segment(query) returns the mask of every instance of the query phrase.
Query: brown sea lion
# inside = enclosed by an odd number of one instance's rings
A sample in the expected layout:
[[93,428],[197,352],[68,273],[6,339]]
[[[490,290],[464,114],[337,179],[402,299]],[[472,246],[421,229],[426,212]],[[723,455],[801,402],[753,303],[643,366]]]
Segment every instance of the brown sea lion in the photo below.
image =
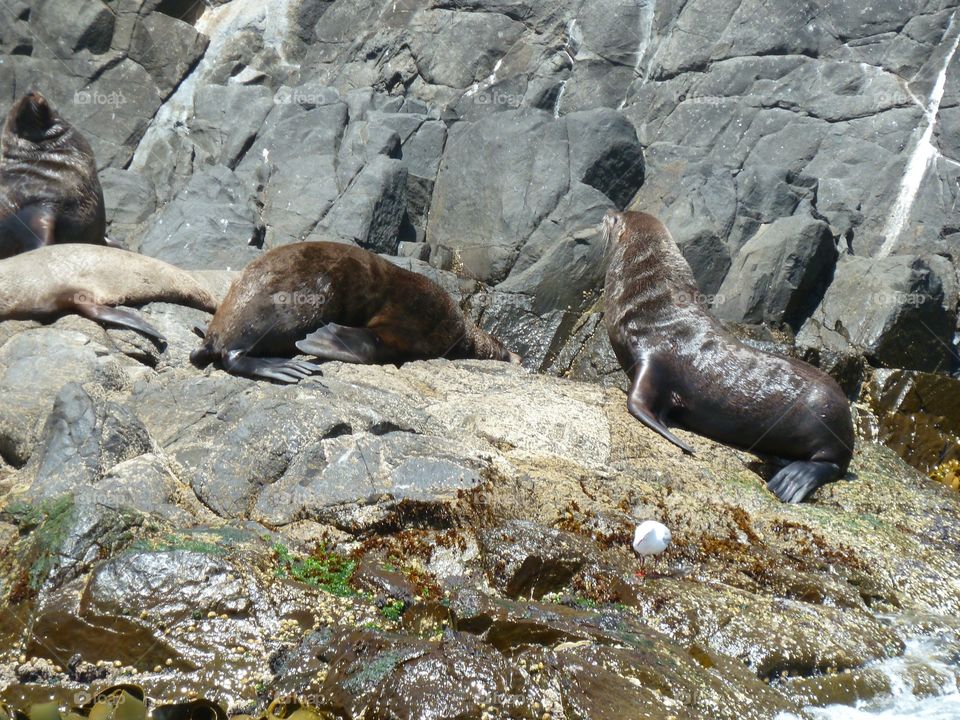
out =
[[93,245],[52,245],[0,260],[0,319],[47,319],[73,312],[98,322],[132,328],[164,343],[164,338],[156,329],[134,314],[115,305],[141,305],[153,301],[176,303],[211,312],[216,309],[217,302],[204,286],[188,272],[162,261],[120,249]]
[[91,146],[78,130],[65,121],[39,92],[30,91],[9,110],[0,140],[0,259],[53,243],[74,243],[105,244],[105,213],[103,195]]
[[800,502],[820,486],[844,475],[851,459],[854,437],[850,408],[841,388],[830,376],[804,362],[763,352],[744,344],[729,333],[704,305],[691,269],[663,223],[645,213],[609,211],[601,226],[612,251],[605,284],[605,321],[612,346],[623,369],[632,380],[626,405],[633,416],[685,451],[694,451],[667,428],[667,421],[717,441],[789,461],[766,485],[783,502]]
[[439,285],[424,276],[401,268],[373,253],[351,245],[328,242],[304,242],[277,247],[248,264],[231,287],[205,332],[203,345],[191,354],[191,360],[201,367],[218,360],[229,373],[293,383],[320,369],[315,363],[289,359],[299,351],[322,359],[356,363],[392,363],[441,357],[489,359],[518,362],[520,358],[464,317],[458,305]]

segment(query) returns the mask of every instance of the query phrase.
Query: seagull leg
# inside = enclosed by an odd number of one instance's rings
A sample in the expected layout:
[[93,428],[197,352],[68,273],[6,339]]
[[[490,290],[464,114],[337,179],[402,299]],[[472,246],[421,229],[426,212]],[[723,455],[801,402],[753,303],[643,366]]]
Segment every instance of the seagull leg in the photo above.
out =
[[639,559],[640,568],[635,572],[635,576],[640,579],[645,578],[646,572],[644,568],[645,562],[645,556],[640,556]]

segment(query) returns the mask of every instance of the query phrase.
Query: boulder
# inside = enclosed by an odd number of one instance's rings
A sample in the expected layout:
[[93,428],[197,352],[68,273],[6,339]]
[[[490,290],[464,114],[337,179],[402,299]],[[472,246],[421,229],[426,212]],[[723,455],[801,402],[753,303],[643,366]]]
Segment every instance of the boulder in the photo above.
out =
[[739,251],[713,302],[713,311],[721,319],[747,323],[786,324],[796,331],[819,304],[831,280],[838,253],[828,225],[824,222],[801,216],[777,219],[759,230]]

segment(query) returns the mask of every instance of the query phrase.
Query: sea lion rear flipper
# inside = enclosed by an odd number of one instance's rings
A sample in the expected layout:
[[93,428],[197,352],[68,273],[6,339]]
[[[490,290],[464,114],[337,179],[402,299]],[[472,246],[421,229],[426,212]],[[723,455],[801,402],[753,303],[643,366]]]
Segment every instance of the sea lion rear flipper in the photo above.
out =
[[100,323],[107,323],[135,330],[144,334],[165,345],[167,341],[162,334],[140,317],[125,309],[90,303],[78,303],[73,307],[76,313]]
[[789,503],[800,503],[821,486],[839,478],[841,474],[839,466],[832,462],[820,461],[797,461],[791,463],[776,473],[767,483],[767,488],[777,496],[781,501]]
[[303,352],[327,360],[336,360],[350,363],[369,364],[388,361],[382,349],[382,345],[377,335],[372,331],[365,328],[343,326],[335,323],[329,323],[294,344]]
[[290,384],[296,383],[312,374],[321,374],[321,367],[309,362],[283,358],[264,358],[248,356],[239,351],[235,350],[225,354],[222,361],[224,369],[232,374],[263,378]]
[[629,412],[647,427],[655,431],[687,453],[694,454],[694,450],[688,445],[675,436],[663,423],[658,413],[653,412],[653,408],[657,406],[655,384],[652,380],[653,373],[649,363],[637,371],[634,381],[628,394],[627,404]]

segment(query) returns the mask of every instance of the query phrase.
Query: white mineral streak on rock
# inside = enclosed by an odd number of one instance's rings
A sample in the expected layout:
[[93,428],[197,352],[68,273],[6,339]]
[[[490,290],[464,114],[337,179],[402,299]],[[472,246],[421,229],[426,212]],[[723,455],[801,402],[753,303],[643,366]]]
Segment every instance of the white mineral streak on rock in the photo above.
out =
[[945,56],[943,64],[933,88],[924,108],[924,116],[921,134],[907,163],[901,182],[899,194],[887,219],[884,229],[885,240],[878,253],[878,257],[884,257],[890,254],[910,215],[915,199],[928,168],[938,154],[931,141],[944,91],[947,71],[960,42],[960,33],[955,29],[956,15],[951,18],[943,37],[943,42],[950,41],[950,48]]

